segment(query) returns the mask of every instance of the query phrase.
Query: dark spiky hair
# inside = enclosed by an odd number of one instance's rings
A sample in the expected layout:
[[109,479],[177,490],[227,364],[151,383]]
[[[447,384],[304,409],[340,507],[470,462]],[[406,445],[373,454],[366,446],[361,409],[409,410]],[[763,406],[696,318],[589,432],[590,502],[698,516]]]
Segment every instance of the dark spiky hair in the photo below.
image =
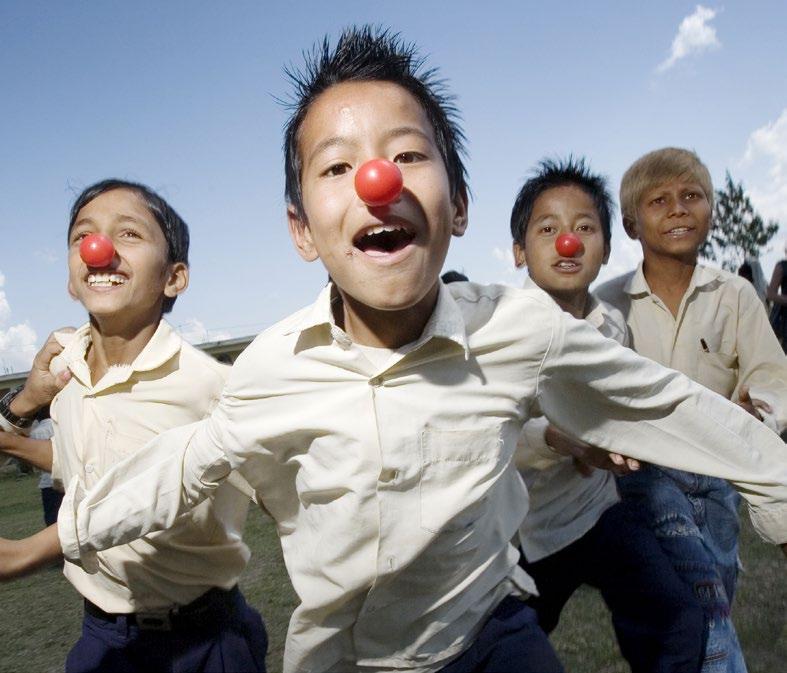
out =
[[285,72],[294,88],[291,100],[285,103],[291,110],[291,115],[285,127],[284,151],[285,155],[285,196],[288,203],[295,207],[300,216],[304,216],[300,181],[302,165],[298,150],[299,131],[311,106],[318,96],[331,87],[344,82],[363,81],[382,81],[397,84],[413,95],[425,111],[434,132],[435,140],[447,170],[452,194],[466,190],[466,170],[462,158],[465,154],[465,140],[454,98],[448,91],[444,80],[439,78],[436,68],[424,69],[424,58],[420,57],[414,44],[403,41],[400,35],[383,28],[365,25],[350,27],[344,30],[333,49],[327,36],[309,52],[304,53],[304,64],[301,69],[286,68]]
[[566,186],[575,186],[585,191],[593,201],[601,223],[605,244],[609,245],[611,238],[611,216],[613,201],[608,189],[606,180],[603,176],[591,172],[583,157],[576,159],[571,155],[565,160],[543,159],[537,166],[532,177],[525,182],[518,194],[511,213],[510,225],[512,237],[520,246],[524,246],[526,230],[537,198],[549,189]]

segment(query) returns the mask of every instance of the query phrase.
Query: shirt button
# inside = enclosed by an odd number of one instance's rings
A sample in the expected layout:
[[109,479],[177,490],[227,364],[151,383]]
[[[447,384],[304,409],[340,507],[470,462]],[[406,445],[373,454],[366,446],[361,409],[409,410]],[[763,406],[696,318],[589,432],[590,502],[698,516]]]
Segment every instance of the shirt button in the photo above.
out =
[[84,468],[86,473],[92,473],[94,470],[94,468],[92,464],[90,463],[86,463]]
[[391,482],[395,480],[398,476],[398,471],[394,469],[390,468],[391,469],[383,469],[380,475],[380,482]]

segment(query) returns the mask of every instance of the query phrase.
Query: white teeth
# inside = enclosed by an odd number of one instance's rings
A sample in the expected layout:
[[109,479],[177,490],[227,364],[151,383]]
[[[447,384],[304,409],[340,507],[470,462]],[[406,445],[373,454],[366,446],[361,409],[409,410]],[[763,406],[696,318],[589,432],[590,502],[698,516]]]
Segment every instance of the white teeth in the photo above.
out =
[[366,231],[364,235],[373,235],[382,233],[387,232],[392,232],[400,230],[405,231],[403,227],[391,225],[378,225],[373,227]]
[[667,233],[677,234],[681,234],[689,231],[689,228],[685,227],[679,227],[672,229]]
[[89,287],[110,287],[123,284],[127,281],[122,275],[116,274],[90,274],[87,279]]
[[574,268],[578,265],[576,263],[568,261],[560,261],[557,265],[558,267],[565,268]]

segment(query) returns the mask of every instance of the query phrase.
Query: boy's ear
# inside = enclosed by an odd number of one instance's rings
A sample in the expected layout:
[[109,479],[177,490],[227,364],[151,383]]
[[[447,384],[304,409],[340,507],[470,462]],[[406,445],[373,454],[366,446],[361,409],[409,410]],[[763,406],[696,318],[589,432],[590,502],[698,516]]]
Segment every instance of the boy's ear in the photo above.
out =
[[75,291],[71,281],[70,278],[67,284],[67,290],[69,295],[72,299],[73,300],[78,300],[78,298]]
[[452,200],[453,201],[454,211],[452,226],[452,234],[458,237],[462,236],[466,231],[468,223],[468,198],[466,189],[464,186],[457,191]]
[[169,273],[166,284],[164,288],[164,295],[169,298],[173,298],[185,291],[188,286],[189,280],[189,268],[184,262],[177,262],[170,265],[169,269]]
[[516,268],[523,268],[526,264],[525,249],[515,240],[512,245],[514,259]]
[[636,223],[632,218],[624,217],[622,221],[623,227],[630,239],[634,240],[638,240],[638,234],[636,228]]
[[288,227],[291,238],[300,256],[306,261],[315,261],[319,256],[313,241],[308,223],[305,219],[302,219],[294,205],[290,204],[287,208]]

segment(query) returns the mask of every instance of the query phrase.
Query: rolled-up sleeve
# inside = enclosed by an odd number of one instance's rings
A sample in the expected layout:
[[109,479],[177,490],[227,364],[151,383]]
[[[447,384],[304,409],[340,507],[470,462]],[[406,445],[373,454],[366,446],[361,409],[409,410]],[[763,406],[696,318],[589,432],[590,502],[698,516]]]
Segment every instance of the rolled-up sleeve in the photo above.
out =
[[593,445],[659,465],[720,477],[729,480],[748,502],[753,523],[763,538],[774,543],[787,543],[787,446],[777,435],[742,409],[676,371],[668,369],[604,338],[594,329],[585,323],[556,314],[552,341],[539,373],[538,398],[543,413],[559,422],[560,429]]
[[173,429],[158,436],[139,451],[110,470],[86,494],[76,476],[69,484],[61,510],[58,528],[62,549],[68,560],[82,564],[88,572],[97,572],[93,553],[129,542],[153,531],[169,528],[176,518],[207,498],[231,470],[230,464],[220,445],[222,414],[219,406],[212,416],[201,422]]

